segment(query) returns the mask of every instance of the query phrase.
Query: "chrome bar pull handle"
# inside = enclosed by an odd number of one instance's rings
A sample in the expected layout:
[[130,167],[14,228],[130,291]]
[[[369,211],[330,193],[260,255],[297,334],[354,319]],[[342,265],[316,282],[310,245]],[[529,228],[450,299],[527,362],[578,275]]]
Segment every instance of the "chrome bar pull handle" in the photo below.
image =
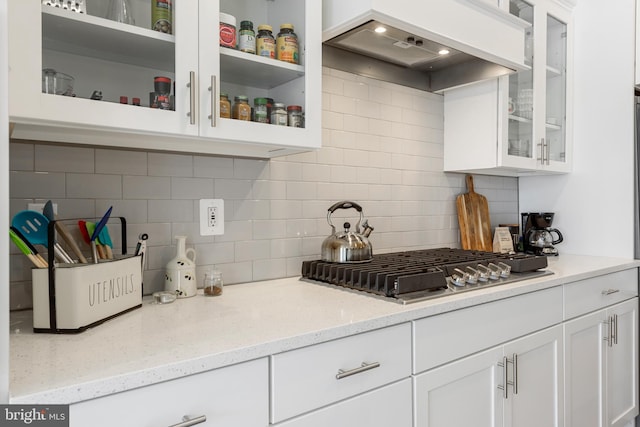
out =
[[187,86],[189,88],[190,96],[190,110],[187,115],[190,117],[190,124],[195,126],[196,122],[196,98],[197,94],[196,89],[195,72],[190,70],[190,80]]
[[608,335],[603,338],[603,340],[608,342],[607,343],[608,347],[612,347],[613,343],[612,332],[613,321],[611,316],[609,316],[607,320],[603,323],[607,326],[608,330]]
[[[550,165],[550,146],[549,141],[545,141],[544,143],[546,150],[545,149],[546,155],[546,165]],[[543,140],[544,142],[544,137]]]
[[513,389],[514,395],[519,393],[518,392],[518,358],[516,352],[515,354],[514,352],[512,361],[513,365]]
[[206,422],[206,415],[202,415],[197,417],[191,418],[188,416],[183,416],[182,422],[169,426],[170,427],[188,427],[192,426]]
[[540,159],[541,164],[544,164],[544,138],[542,138],[540,143],[536,144],[540,147],[540,153],[538,159],[539,161]]
[[612,320],[613,328],[612,326],[613,334],[612,336],[613,344],[617,345],[618,343],[618,315],[614,314],[612,317],[613,322]]
[[339,369],[336,375],[336,379],[340,380],[341,379],[373,369],[377,368],[381,366],[379,362],[375,362],[369,363],[363,362],[361,366],[353,369],[347,370]]
[[619,292],[621,291],[618,289],[607,289],[602,291],[602,295],[606,296],[609,295]]
[[217,96],[216,79],[216,75],[211,75],[211,85],[208,89],[211,93],[211,115],[207,117],[211,120],[211,127],[216,127],[217,108],[215,107],[219,104],[216,101]]
[[507,371],[508,359],[505,355],[502,360],[502,362],[498,362],[498,366],[503,368],[502,377],[502,385],[498,385],[497,388],[503,391],[503,398],[506,399],[508,398],[508,375]]

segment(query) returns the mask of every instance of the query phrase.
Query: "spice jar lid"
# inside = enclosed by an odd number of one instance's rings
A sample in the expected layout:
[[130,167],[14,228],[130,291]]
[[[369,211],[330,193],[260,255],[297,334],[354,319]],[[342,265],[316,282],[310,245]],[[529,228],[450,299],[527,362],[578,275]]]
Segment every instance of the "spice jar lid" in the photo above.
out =
[[244,20],[245,21],[241,21],[241,29],[246,27],[251,28],[253,27],[253,23],[252,21]]
[[234,100],[237,101],[243,101],[247,102],[248,101],[248,97],[243,95],[237,95],[239,96],[235,96]]
[[220,93],[220,97],[223,98],[228,98],[228,94],[226,93]]
[[288,112],[289,111],[301,111],[302,109],[302,107],[298,105],[291,105],[287,107]]
[[254,104],[257,105],[267,105],[268,103],[268,102],[267,98],[259,97],[261,98],[255,98],[254,100]]
[[272,105],[276,108],[284,108],[285,106],[285,104],[283,103],[275,103]]
[[285,24],[281,24],[280,28],[281,30],[285,29],[288,29],[293,30],[294,28],[293,24],[287,23],[283,23]]
[[266,31],[272,32],[273,30],[272,26],[267,24],[260,24],[258,27],[258,29],[259,31],[264,30],[268,30]]
[[235,27],[236,25],[236,20],[235,16],[226,13],[220,12],[219,15],[219,19],[221,23],[223,23],[231,25]]

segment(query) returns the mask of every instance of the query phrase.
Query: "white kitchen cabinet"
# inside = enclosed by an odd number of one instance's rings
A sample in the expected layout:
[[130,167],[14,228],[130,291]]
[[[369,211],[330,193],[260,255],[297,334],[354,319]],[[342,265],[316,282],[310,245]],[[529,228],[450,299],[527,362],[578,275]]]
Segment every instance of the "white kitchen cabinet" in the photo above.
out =
[[200,419],[204,421],[197,424],[204,426],[224,426],[251,427],[268,425],[269,404],[268,399],[268,360],[264,358],[178,379],[70,405],[69,419],[71,427],[111,427],[115,426],[148,427],[171,426],[190,419]]
[[[271,423],[277,423],[336,402],[365,393],[382,386],[410,377],[411,373],[411,327],[410,322],[398,325],[274,355],[271,360]],[[336,419],[326,425],[336,425],[340,420]],[[329,411],[322,419],[335,412]],[[336,415],[342,411],[336,408]]]
[[415,377],[415,389],[416,427],[458,427],[477,425],[497,427],[506,426],[557,426],[562,426],[562,392],[563,388],[562,359],[562,327],[555,326],[426,372]]
[[534,174],[565,173],[571,171],[572,134],[571,130],[572,92],[571,78],[572,72],[572,23],[571,8],[564,2],[553,0],[511,0],[505,3],[512,13],[530,24],[526,31],[525,52],[525,62],[531,69],[445,92],[445,122],[444,171],[467,172],[495,175],[516,176]]
[[352,427],[356,426],[379,427],[412,427],[412,380],[408,378],[401,381],[357,396],[334,404],[282,423],[275,424],[279,427]]
[[[14,138],[121,147],[260,157],[266,158],[319,148],[321,136],[321,24],[317,18],[321,13],[321,2],[292,0],[223,0],[174,3],[173,35],[150,30],[150,1],[134,0],[136,25],[121,24],[90,13],[102,6],[88,5],[88,14],[80,14],[41,4],[40,0],[10,0],[10,10],[10,120],[15,123]],[[299,65],[218,46],[218,30],[221,11],[236,16],[238,31],[242,20],[252,20],[256,32],[258,24],[269,23],[278,33],[281,23],[293,23],[301,47]],[[289,105],[301,105],[305,114],[305,128],[298,128],[219,118],[219,94],[228,93],[232,102],[235,95],[247,95],[253,105],[254,97],[269,97]],[[42,68],[51,68],[75,77],[74,97],[42,93]],[[167,76],[174,82],[174,110],[148,109],[154,76]],[[121,105],[120,96],[140,98],[142,106]],[[89,100],[94,90],[101,90],[103,101]]]
[[565,427],[605,427],[623,427],[638,415],[638,298],[633,298],[608,308],[602,309],[565,323],[566,418]]

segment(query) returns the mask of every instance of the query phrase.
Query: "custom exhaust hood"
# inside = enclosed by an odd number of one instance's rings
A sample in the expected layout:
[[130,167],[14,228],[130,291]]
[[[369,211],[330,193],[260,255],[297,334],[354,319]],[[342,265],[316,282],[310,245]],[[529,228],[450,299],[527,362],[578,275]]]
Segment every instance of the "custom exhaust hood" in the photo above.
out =
[[433,92],[439,92],[471,83],[508,74],[528,68],[524,63],[524,30],[528,24],[516,17],[481,0],[424,0],[418,3],[407,0],[351,0],[354,4],[346,8],[342,0],[324,0],[323,65],[332,68]]

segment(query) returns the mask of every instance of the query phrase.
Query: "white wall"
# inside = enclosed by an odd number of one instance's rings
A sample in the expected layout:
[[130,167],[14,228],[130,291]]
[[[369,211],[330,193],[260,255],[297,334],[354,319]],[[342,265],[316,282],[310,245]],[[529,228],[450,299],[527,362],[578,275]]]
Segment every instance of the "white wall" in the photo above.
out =
[[[459,234],[455,203],[456,195],[466,191],[464,175],[443,173],[443,100],[441,96],[325,68],[323,78],[323,148],[318,151],[268,161],[61,146],[30,143],[11,143],[11,214],[24,209],[29,201],[50,199],[59,204],[59,215],[64,218],[96,217],[113,204],[114,215],[125,216],[129,224],[128,247],[133,248],[138,233],[148,232],[150,248],[144,283],[146,293],[162,288],[164,264],[175,254],[174,234],[186,234],[188,246],[196,248],[199,278],[213,263],[222,270],[227,284],[299,275],[302,260],[319,258],[322,240],[331,232],[326,220],[327,209],[336,201],[347,199],[360,203],[374,231],[371,236],[375,253],[432,247],[459,247]],[[488,197],[493,225],[518,222],[517,178],[476,176],[476,191]],[[200,237],[196,204],[200,198],[223,198],[225,202],[225,236]],[[12,247],[11,264],[11,303],[14,308],[30,306],[30,280],[28,260]],[[335,224],[341,226],[340,216],[349,215],[353,219],[355,211],[336,212]]]
[[[9,381],[8,375],[9,371],[9,314],[6,308],[9,303],[9,259],[5,256],[0,256],[0,302],[1,306],[0,311],[0,403],[8,403]],[[0,96],[0,207],[0,224],[8,224],[9,220],[7,207],[9,198],[9,172],[8,113],[7,96]],[[0,94],[6,94],[8,90],[8,65],[7,38],[7,0],[0,0]],[[8,238],[6,232],[0,240],[0,254],[7,254],[9,247]]]
[[623,257],[634,257],[633,206],[634,187],[633,176],[634,115],[633,96],[635,39],[634,25],[635,12],[634,0],[579,0],[575,9],[574,148],[574,172],[565,176],[519,178],[520,211],[556,211],[555,224],[563,233],[566,240],[558,246],[561,253],[569,253]]

